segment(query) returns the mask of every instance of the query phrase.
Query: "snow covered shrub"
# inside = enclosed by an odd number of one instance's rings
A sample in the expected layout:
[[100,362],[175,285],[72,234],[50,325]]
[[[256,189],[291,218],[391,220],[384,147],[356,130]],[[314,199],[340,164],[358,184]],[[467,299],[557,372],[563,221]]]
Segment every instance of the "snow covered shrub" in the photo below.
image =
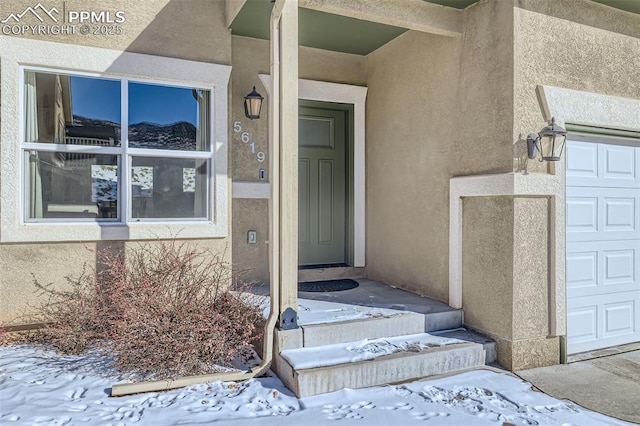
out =
[[250,347],[252,342],[261,335],[263,319],[261,311],[243,295],[237,285],[233,286],[229,266],[219,254],[175,242],[157,242],[150,244],[141,244],[122,253],[101,252],[101,265],[96,273],[70,280],[71,290],[64,292],[55,292],[37,284],[44,291],[48,291],[52,297],[45,310],[48,325],[39,334],[61,351],[76,353],[86,349],[89,344],[98,344],[114,355],[115,366],[123,371],[138,373],[157,379],[219,371],[219,365],[225,365],[240,351]]

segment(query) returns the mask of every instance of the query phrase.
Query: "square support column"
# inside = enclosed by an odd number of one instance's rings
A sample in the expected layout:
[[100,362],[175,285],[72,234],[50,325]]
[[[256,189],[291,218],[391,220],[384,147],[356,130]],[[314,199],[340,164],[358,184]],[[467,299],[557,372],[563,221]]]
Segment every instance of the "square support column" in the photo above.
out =
[[298,247],[298,5],[297,0],[277,0],[272,12],[271,23],[271,73],[273,77],[271,96],[271,142],[272,146],[271,155],[272,174],[271,191],[271,262],[272,307],[276,298],[279,311],[279,327],[285,329],[297,328]]

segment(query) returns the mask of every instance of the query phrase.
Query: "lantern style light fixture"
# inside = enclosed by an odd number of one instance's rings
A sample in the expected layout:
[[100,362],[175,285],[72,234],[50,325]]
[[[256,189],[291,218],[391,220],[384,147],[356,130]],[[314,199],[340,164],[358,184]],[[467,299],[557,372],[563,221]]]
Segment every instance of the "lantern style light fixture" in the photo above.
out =
[[564,128],[558,125],[552,117],[550,125],[546,126],[538,133],[532,133],[527,136],[527,143],[528,157],[534,160],[539,150],[541,158],[538,161],[560,161],[565,144],[567,132]]
[[254,85],[252,92],[245,96],[244,99],[245,116],[250,119],[259,119],[263,98],[256,90],[256,88]]

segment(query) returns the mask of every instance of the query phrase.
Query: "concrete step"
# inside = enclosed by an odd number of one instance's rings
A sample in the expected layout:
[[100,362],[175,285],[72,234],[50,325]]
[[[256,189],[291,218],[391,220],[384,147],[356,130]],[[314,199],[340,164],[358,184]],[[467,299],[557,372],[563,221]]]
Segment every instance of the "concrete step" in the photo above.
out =
[[[393,307],[374,307],[313,300],[299,299],[298,322],[301,334],[299,347],[312,347],[382,337],[387,337],[458,328],[462,326],[463,314],[461,310],[449,310],[440,312],[420,313]],[[282,349],[290,349],[290,346]]]
[[275,364],[276,372],[286,385],[299,397],[304,397],[346,388],[361,388],[405,381],[482,366],[485,361],[485,352],[481,344],[465,342],[458,340],[420,333],[411,335],[360,341],[317,347],[306,347],[281,351]]
[[365,277],[366,271],[364,267],[345,267],[316,268],[310,269],[298,269],[298,282],[316,281],[342,279],[344,278],[353,279],[357,279]]
[[402,312],[397,314],[338,322],[300,325],[302,332],[302,347],[315,347],[356,341],[367,338],[372,339],[383,337],[391,337],[409,334],[421,333],[425,331],[425,319],[424,315],[411,312]]
[[438,336],[457,339],[468,342],[481,344],[485,351],[485,363],[489,364],[497,361],[497,344],[493,339],[475,331],[464,328],[458,328],[460,329],[449,330],[431,333]]
[[463,311],[460,309],[440,312],[427,313],[423,314],[425,318],[425,324],[424,331],[429,332],[443,330],[449,330],[462,327],[464,318],[463,317]]

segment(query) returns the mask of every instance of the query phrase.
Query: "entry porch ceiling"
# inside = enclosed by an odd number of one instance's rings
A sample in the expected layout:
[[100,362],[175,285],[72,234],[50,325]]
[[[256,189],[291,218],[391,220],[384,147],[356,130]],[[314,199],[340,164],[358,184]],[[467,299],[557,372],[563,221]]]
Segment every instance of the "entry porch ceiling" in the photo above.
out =
[[[405,32],[406,28],[374,22],[316,10],[311,7],[318,1],[301,1],[305,7],[300,7],[298,11],[299,27],[299,42],[301,46],[313,47],[321,49],[360,55],[367,55]],[[273,5],[269,0],[247,0],[230,25],[233,34],[248,37],[257,38],[265,40],[269,40],[269,19]],[[453,12],[463,9],[478,0],[422,0],[440,6],[444,9],[454,8]],[[388,0],[390,6],[397,0]],[[331,2],[326,2],[327,7],[332,7]],[[345,4],[345,0],[334,2]]]
[[[299,45],[327,50],[362,55],[367,55],[405,32],[407,28],[384,24],[301,7],[299,11]],[[243,36],[261,39],[269,40],[269,25],[270,15],[273,4],[268,0],[247,0],[230,25],[233,34]],[[640,0],[590,0],[633,13],[640,13]],[[479,0],[421,0],[427,3],[441,6],[445,9],[454,10],[462,10]],[[398,0],[388,0],[390,4]],[[314,3],[312,0],[305,3]]]

